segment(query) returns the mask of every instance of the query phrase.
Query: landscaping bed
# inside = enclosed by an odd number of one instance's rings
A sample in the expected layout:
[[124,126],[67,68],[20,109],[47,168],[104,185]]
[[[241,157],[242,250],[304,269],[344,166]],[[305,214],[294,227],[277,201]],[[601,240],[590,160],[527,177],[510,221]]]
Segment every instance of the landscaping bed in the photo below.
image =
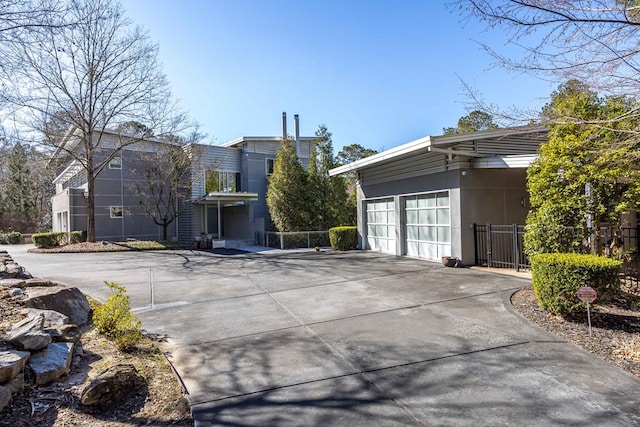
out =
[[[24,393],[17,393],[0,415],[0,426],[14,427],[43,425],[50,426],[94,426],[99,427],[133,425],[151,425],[155,426],[172,425],[191,426],[193,423],[188,402],[183,392],[181,384],[164,357],[157,348],[154,341],[146,337],[137,345],[135,350],[128,352],[119,351],[114,344],[98,334],[94,328],[90,326],[81,336],[82,354],[74,359],[70,375],[46,386],[33,387],[29,385],[29,372],[27,375]],[[110,406],[86,407],[80,401],[80,395],[85,385],[99,372],[106,368],[123,363],[131,363],[145,380],[145,387],[138,388],[116,405]],[[19,311],[23,308],[9,297],[5,291],[0,290],[0,351],[9,348],[6,339],[12,324],[25,317]]]
[[592,336],[589,336],[586,309],[571,318],[566,319],[543,310],[539,306],[532,288],[526,288],[518,291],[512,295],[511,302],[515,310],[529,320],[551,333],[580,347],[598,357],[615,365],[640,378],[640,290],[635,286],[623,285],[621,293],[609,303],[602,305],[591,305]]
[[147,241],[133,240],[122,242],[84,242],[46,248],[32,248],[27,251],[34,253],[74,253],[97,252],[141,251],[146,250],[160,250],[183,249],[189,249],[193,246],[182,242],[154,241]]

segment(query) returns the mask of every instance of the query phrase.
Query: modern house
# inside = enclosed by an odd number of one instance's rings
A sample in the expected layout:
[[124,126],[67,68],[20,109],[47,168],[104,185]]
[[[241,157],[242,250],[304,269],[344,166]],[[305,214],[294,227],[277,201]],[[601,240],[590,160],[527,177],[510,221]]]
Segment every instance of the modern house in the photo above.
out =
[[[257,233],[267,230],[270,222],[266,201],[267,180],[273,169],[273,164],[283,137],[242,137],[220,146],[194,144],[184,145],[184,150],[192,156],[191,177],[192,183],[191,197],[184,202],[179,217],[170,225],[169,235],[172,239],[189,242],[206,234],[209,239],[254,240]],[[123,135],[117,132],[102,132],[100,141],[106,153],[118,148],[118,153],[97,176],[95,182],[95,200],[96,240],[120,241],[128,238],[145,239],[160,239],[163,230],[151,220],[140,206],[140,198],[134,184],[139,178],[135,171],[140,169],[141,154],[161,149],[167,142],[154,138],[146,138],[122,144]],[[56,194],[52,199],[53,231],[86,230],[87,218],[86,196],[87,184],[86,174],[78,161],[69,159],[61,168],[55,180]],[[306,165],[316,137],[298,137],[296,145],[299,158]],[[65,135],[67,148],[76,142],[77,137],[72,130]],[[62,152],[55,155],[65,158]]]
[[526,169],[535,158],[540,143],[547,140],[548,129],[540,126],[526,126],[452,135],[427,136],[380,153],[331,170],[333,176],[345,173],[357,173],[358,231],[360,248],[439,261],[444,256],[458,257],[464,264],[473,264],[475,260],[474,224],[523,224],[529,209],[526,182]]

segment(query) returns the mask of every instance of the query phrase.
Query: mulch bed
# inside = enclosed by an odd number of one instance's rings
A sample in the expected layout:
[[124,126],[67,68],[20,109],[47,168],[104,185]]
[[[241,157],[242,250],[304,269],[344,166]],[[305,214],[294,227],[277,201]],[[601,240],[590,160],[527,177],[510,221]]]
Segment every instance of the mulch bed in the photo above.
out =
[[511,298],[511,303],[516,311],[545,330],[578,346],[600,358],[614,364],[640,378],[640,310],[640,293],[638,289],[628,286],[623,286],[623,290],[620,295],[608,304],[591,306],[592,336],[589,336],[586,310],[572,318],[566,319],[543,310],[539,307],[532,288],[525,288],[514,293]]

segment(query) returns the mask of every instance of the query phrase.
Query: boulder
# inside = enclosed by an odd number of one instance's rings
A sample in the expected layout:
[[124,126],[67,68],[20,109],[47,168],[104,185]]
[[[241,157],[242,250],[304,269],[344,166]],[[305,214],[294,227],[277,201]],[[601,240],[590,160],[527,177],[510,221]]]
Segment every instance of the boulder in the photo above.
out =
[[144,380],[138,373],[134,366],[129,364],[120,364],[106,369],[98,374],[98,376],[85,387],[81,395],[81,402],[85,405],[96,405],[113,404],[120,400],[136,389],[144,384]]
[[30,358],[30,353],[25,351],[11,350],[0,351],[0,383],[4,383],[12,380],[17,377],[24,367],[25,363]]
[[81,336],[81,332],[77,325],[70,324],[65,324],[51,327],[44,330],[51,336],[53,342],[77,342]]
[[9,296],[13,297],[20,296],[25,294],[25,290],[22,288],[12,288],[7,291],[7,292]]
[[5,279],[0,279],[0,288],[17,288],[24,287],[24,286],[26,282],[24,279],[8,278],[3,278]]
[[7,277],[12,278],[18,278],[27,279],[32,277],[28,271],[21,266],[14,262],[10,261],[4,264],[4,273],[0,268],[0,272]]
[[70,323],[69,317],[59,312],[52,310],[46,310],[34,308],[25,308],[20,312],[28,317],[38,316],[36,315],[41,314],[44,316],[44,328],[48,328],[48,327],[65,325]]
[[69,288],[59,285],[49,287],[35,287],[27,288],[27,300],[24,302],[27,307],[52,310],[59,312],[69,317],[71,323],[81,326],[87,323],[89,320],[90,307],[87,298],[75,287]]
[[3,386],[0,386],[0,411],[1,411],[7,406],[10,401],[12,397],[12,395],[11,391],[7,388]]
[[30,361],[30,366],[31,370],[35,376],[35,384],[38,385],[46,384],[68,374],[70,370],[74,347],[74,343],[66,342],[57,342],[49,344],[44,350],[32,354]]
[[47,346],[52,340],[50,335],[45,332],[43,327],[44,321],[44,314],[39,314],[32,317],[28,317],[13,325],[10,333],[9,342],[15,346],[27,350],[38,350]]
[[18,375],[12,380],[7,383],[3,384],[3,386],[7,388],[13,394],[15,394],[23,391],[24,389],[25,384],[24,375]]

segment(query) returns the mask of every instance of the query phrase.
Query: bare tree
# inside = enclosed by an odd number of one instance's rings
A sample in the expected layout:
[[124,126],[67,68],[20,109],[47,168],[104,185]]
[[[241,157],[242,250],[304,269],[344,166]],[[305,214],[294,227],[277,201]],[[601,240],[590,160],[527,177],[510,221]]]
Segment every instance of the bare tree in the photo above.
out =
[[482,46],[497,60],[498,64],[514,69],[536,74],[560,82],[575,79],[585,82],[598,91],[613,94],[640,95],[640,63],[637,56],[640,51],[640,4],[635,0],[458,0],[453,3],[467,19],[477,19],[487,24],[489,30],[494,29],[501,31],[506,35],[508,44],[522,52],[519,56],[512,57],[486,44]]
[[167,137],[166,142],[158,146],[156,150],[151,152],[139,152],[137,161],[132,173],[135,178],[131,185],[138,195],[139,204],[145,213],[156,224],[162,227],[163,233],[162,239],[167,240],[168,226],[176,220],[184,211],[191,199],[192,184],[202,179],[207,168],[213,170],[219,163],[214,162],[205,168],[198,168],[193,165],[203,165],[202,158],[203,147],[193,144],[203,139],[205,136],[194,130],[187,139],[176,137]]
[[86,171],[87,187],[87,241],[95,241],[95,213],[94,190],[95,178],[121,149],[145,138],[147,133],[120,134],[116,142],[104,137],[104,132],[113,129],[123,122],[134,121],[145,123],[151,133],[160,138],[167,133],[178,134],[187,123],[186,116],[178,111],[172,100],[168,82],[158,60],[158,48],[139,27],[134,27],[124,14],[122,6],[116,0],[79,0],[70,3],[62,25],[43,27],[29,35],[29,43],[6,41],[2,45],[4,60],[12,66],[0,68],[2,81],[7,85],[6,99],[14,108],[16,117],[34,129],[43,129],[55,118],[57,129],[67,129],[65,135],[45,139],[43,143],[55,149],[55,158],[75,161]]

